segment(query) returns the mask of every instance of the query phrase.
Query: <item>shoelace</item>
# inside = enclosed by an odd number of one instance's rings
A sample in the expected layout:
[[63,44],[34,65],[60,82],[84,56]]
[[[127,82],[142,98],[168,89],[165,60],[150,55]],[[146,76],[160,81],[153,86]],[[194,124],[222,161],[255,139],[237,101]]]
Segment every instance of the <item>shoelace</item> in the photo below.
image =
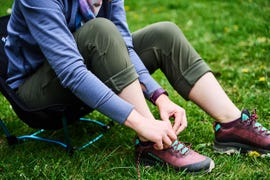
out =
[[[191,145],[190,143],[188,146],[184,145],[186,144],[181,142],[177,140],[167,149],[164,150],[168,150],[174,152],[171,154],[183,156],[187,154],[189,152]],[[145,148],[141,148],[141,149],[138,154],[136,161],[136,168],[137,172],[138,180],[140,180],[141,174],[140,175],[139,165],[141,156],[144,149],[148,147],[154,145],[151,143],[148,144],[150,145],[145,146]]]
[[243,120],[243,122],[247,123],[247,125],[251,125],[254,124],[253,127],[259,131],[261,133],[265,133],[266,135],[270,135],[270,131],[261,124],[258,122],[257,121],[258,117],[256,111],[256,109],[254,109],[251,115],[247,120]]
[[[138,180],[142,179],[141,178],[140,169],[139,168],[140,160],[142,153],[144,150],[145,149],[149,148],[149,147],[153,146],[153,143],[149,143],[146,145],[144,145],[144,148],[141,148],[138,154],[136,161],[136,167]],[[139,144],[140,142],[137,138],[136,141],[138,142],[135,142]]]
[[144,150],[140,150],[140,151],[137,158],[136,163],[136,167],[138,180],[140,180],[140,176],[141,176],[139,167],[139,163],[141,155],[143,151]]
[[181,155],[182,156],[186,155],[187,151],[188,153],[189,151],[191,144],[187,146],[185,145],[186,144],[179,141],[177,139],[171,146],[169,149],[173,152],[173,154]]

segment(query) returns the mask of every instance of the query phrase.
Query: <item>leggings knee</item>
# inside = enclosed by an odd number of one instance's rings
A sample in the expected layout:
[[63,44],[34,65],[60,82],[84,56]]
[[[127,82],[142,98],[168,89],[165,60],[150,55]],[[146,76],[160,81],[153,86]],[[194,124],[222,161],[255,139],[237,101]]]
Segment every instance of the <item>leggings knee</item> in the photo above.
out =
[[[103,18],[97,18],[90,21],[84,25],[85,27],[83,28],[89,29],[83,32],[85,32],[94,35],[100,34],[105,38],[109,38],[109,39],[118,41],[121,40],[121,35],[117,28],[110,20]],[[85,37],[87,37],[86,35]]]
[[177,38],[178,36],[181,40],[184,36],[181,30],[175,23],[169,22],[161,22],[157,24],[160,27],[156,28],[155,29],[156,37],[160,37],[158,39],[162,44],[174,42]]

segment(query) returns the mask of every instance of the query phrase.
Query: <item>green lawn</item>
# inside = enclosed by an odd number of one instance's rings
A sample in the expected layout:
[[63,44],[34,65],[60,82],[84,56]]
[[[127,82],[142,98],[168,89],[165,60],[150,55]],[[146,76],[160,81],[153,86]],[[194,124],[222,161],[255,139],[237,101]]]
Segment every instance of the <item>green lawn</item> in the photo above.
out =
[[[245,108],[251,109],[256,108],[261,123],[270,129],[270,78],[270,0],[229,0],[225,1],[209,0],[177,0],[173,1],[151,0],[125,0],[130,29],[134,31],[148,24],[160,21],[173,21],[179,26],[196,49],[209,64],[221,84],[230,97],[240,109]],[[137,175],[133,152],[133,145],[132,141],[134,134],[131,130],[116,124],[101,140],[89,148],[75,154],[71,157],[62,149],[58,146],[32,141],[28,141],[14,147],[9,147],[1,130],[0,137],[0,178],[6,179],[136,179]],[[157,166],[149,168],[140,167],[142,179],[270,179],[269,158],[258,157],[237,154],[232,156],[216,154],[212,149],[213,140],[214,136],[212,126],[213,119],[192,103],[184,101],[172,88],[164,78],[161,72],[156,72],[153,76],[167,89],[172,100],[185,108],[188,116],[189,126],[179,137],[181,141],[192,143],[192,148],[214,159],[216,166],[212,173],[208,174],[193,175],[176,172],[170,168]],[[8,103],[0,95],[0,118],[4,120],[13,133],[17,135],[33,131],[20,121],[12,111]],[[11,0],[0,0],[0,15],[5,15],[11,6]],[[74,141],[79,142],[86,140],[87,136],[81,137],[82,132],[86,131],[86,127],[76,127]],[[89,116],[96,119],[109,119],[96,112]],[[153,112],[158,118],[158,113],[154,106],[150,105]]]

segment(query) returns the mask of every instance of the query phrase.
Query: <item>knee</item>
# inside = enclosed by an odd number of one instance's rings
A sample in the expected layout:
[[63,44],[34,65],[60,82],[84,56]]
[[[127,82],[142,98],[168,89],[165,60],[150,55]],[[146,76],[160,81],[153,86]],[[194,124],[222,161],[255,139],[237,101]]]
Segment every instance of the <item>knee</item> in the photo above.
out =
[[85,31],[81,31],[80,36],[84,33],[87,33],[82,36],[83,37],[89,37],[89,35],[93,35],[94,33],[97,38],[99,36],[103,38],[108,39],[108,38],[114,40],[119,41],[119,39],[121,36],[121,35],[117,28],[110,20],[103,18],[96,18],[92,20],[87,22],[83,27]]
[[108,32],[112,30],[115,30],[116,28],[116,26],[109,20],[105,18],[96,18],[92,20],[87,22],[85,25],[85,26],[89,26],[91,29],[92,30],[97,30],[97,32]]
[[172,33],[179,32],[180,30],[180,29],[175,23],[168,21],[163,21],[165,22],[161,22],[157,24],[160,26],[160,29],[162,32],[171,34]]
[[155,28],[156,37],[159,37],[160,42],[164,44],[164,42],[168,42],[169,43],[175,41],[179,36],[180,40],[184,36],[181,30],[175,23],[166,21],[164,22],[157,23],[158,28]]

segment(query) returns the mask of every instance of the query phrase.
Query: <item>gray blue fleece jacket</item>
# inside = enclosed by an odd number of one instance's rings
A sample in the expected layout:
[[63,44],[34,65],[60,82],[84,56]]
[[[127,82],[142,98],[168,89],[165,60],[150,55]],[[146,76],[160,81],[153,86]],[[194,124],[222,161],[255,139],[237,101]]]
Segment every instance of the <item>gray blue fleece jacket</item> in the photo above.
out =
[[[10,60],[8,71],[9,76],[8,81],[9,85],[13,88],[19,87],[27,76],[35,71],[42,63],[46,58],[54,70],[63,87],[68,88],[80,99],[90,107],[97,110],[120,123],[124,122],[132,110],[133,106],[120,98],[105,85],[92,73],[87,69],[79,52],[75,41],[72,34],[76,29],[76,17],[79,12],[78,0],[14,0],[13,9],[8,28],[8,37],[5,44],[5,51]],[[131,35],[126,20],[126,16],[124,8],[124,0],[113,0],[108,3],[103,3],[98,15],[100,17],[104,17],[110,20],[116,25],[125,41],[132,61],[139,76],[139,81],[144,84],[147,90],[144,93],[148,98],[154,91],[160,87],[153,79],[134,50]]]

